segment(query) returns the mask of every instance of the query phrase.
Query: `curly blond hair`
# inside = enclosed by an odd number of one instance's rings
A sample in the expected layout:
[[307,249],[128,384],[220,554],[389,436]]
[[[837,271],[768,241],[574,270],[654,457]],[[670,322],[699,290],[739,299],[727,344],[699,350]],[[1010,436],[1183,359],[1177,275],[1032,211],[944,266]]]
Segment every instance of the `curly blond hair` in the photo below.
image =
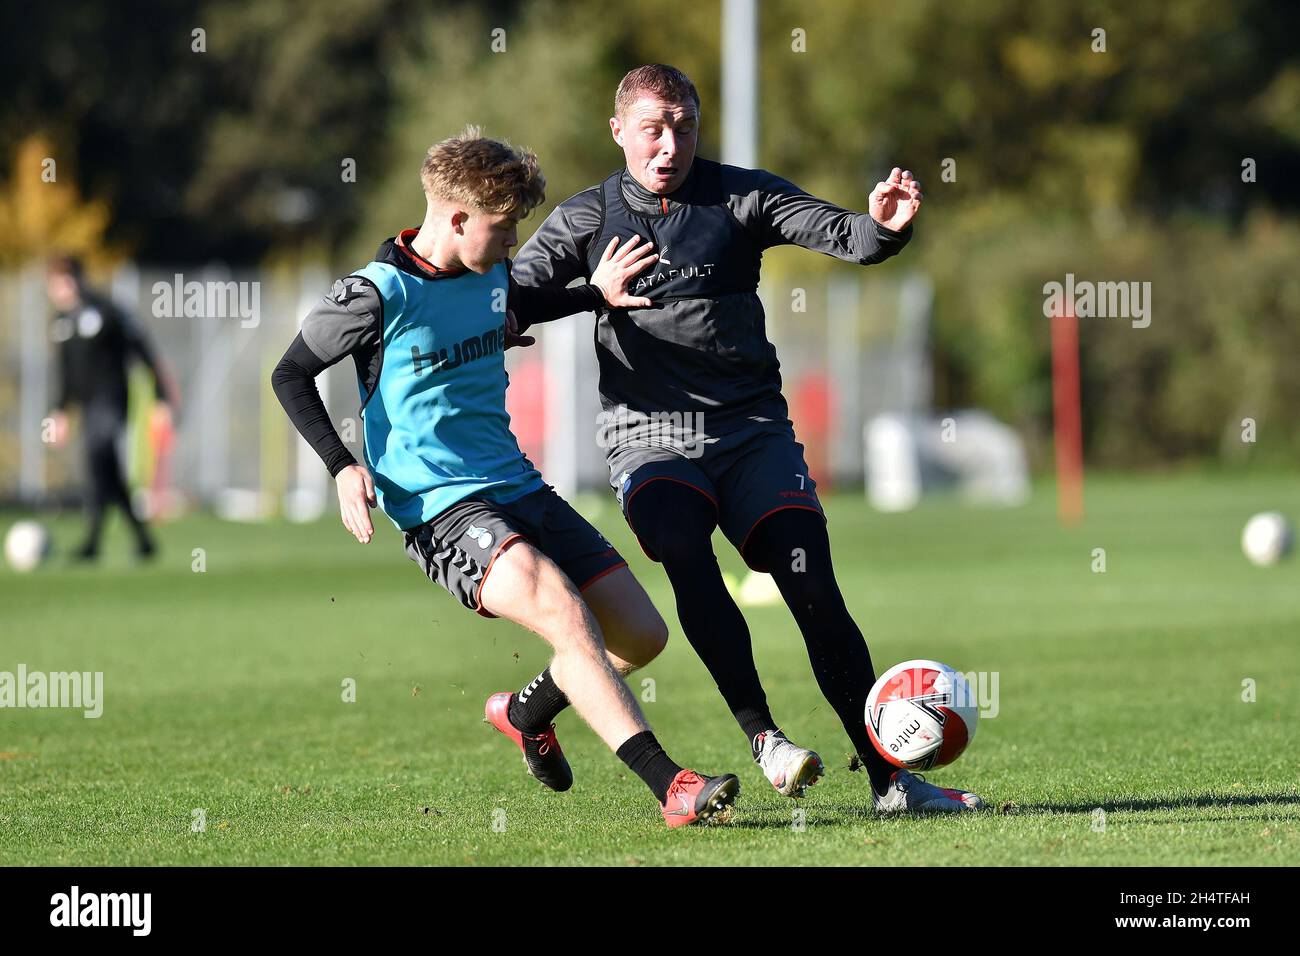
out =
[[421,169],[421,181],[427,199],[462,203],[493,213],[518,212],[522,218],[544,201],[545,180],[535,153],[525,148],[514,148],[507,143],[483,137],[481,127],[470,125],[457,135],[439,142],[430,147]]

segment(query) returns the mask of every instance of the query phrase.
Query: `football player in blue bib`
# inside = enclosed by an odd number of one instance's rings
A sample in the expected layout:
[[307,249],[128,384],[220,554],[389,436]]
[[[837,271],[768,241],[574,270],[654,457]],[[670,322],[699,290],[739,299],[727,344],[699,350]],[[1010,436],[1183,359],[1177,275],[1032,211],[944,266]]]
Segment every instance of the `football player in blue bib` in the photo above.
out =
[[[554,791],[568,790],[574,777],[556,738],[553,720],[569,703],[654,793],[669,827],[705,821],[733,803],[740,787],[735,775],[704,776],[674,763],[656,740],[622,677],[657,656],[668,638],[664,622],[616,550],[551,488],[519,449],[506,409],[505,349],[517,340],[512,325],[612,307],[644,306],[649,300],[627,294],[628,280],[655,259],[648,245],[633,241],[607,249],[586,285],[570,289],[523,289],[512,280],[508,253],[516,242],[518,221],[544,200],[544,182],[535,154],[489,139],[472,127],[432,147],[420,172],[427,202],[424,223],[383,242],[373,262],[339,280],[310,314],[272,376],[274,389],[292,420],[335,478],[344,526],[363,544],[374,535],[368,510],[377,504],[404,534],[406,552],[427,576],[481,616],[507,618],[539,634],[555,650],[550,666],[517,693],[496,693],[487,700],[485,718],[522,750],[530,773]],[[364,463],[357,463],[335,431],[313,381],[319,372],[350,354],[355,362],[364,426]]]

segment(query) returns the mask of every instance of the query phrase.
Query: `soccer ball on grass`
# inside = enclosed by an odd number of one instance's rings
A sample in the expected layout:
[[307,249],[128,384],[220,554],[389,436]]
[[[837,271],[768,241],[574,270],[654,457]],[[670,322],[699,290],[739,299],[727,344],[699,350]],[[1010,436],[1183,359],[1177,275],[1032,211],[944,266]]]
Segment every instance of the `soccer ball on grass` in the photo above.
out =
[[869,693],[866,704],[866,729],[877,751],[894,766],[910,770],[928,770],[952,763],[961,755],[975,735],[979,709],[969,682],[953,668],[932,660],[917,659],[897,664],[880,676]]

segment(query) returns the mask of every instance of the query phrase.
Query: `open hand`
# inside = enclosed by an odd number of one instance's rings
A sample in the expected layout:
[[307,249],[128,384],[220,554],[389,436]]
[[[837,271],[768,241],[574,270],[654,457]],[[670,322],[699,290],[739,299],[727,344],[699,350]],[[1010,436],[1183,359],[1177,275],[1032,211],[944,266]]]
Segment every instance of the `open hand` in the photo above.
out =
[[628,295],[627,287],[635,276],[658,259],[658,255],[650,252],[654,244],[638,235],[632,235],[620,248],[618,236],[611,239],[590,282],[600,288],[608,305],[617,308],[645,308],[653,304],[649,298]]
[[880,224],[894,231],[901,231],[909,224],[919,209],[923,198],[920,183],[914,179],[911,172],[894,167],[886,181],[879,182],[871,194],[869,208],[871,217]]

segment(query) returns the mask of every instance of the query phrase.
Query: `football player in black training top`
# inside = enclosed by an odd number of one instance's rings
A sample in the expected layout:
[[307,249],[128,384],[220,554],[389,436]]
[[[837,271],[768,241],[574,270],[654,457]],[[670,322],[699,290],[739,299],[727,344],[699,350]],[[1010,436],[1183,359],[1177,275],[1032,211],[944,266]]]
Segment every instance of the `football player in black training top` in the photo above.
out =
[[701,103],[692,81],[671,66],[652,64],[632,70],[618,86],[610,129],[626,160],[625,168],[559,204],[520,251],[513,268],[519,285],[562,287],[591,273],[609,245],[635,235],[652,244],[659,257],[628,288],[630,294],[651,299],[651,307],[600,309],[596,337],[609,476],[626,519],[649,557],[662,563],[672,585],[682,626],[750,742],[752,755],[778,792],[796,797],[825,772],[819,755],[788,740],[773,717],[757,673],[746,622],[725,586],[709,538],[718,526],[752,569],[771,573],[802,633],[819,687],[833,707],[871,779],[873,805],[882,812],[963,812],[984,806],[974,793],[935,786],[887,762],[873,747],[864,725],[865,698],[877,678],[863,635],[849,614],[834,575],[825,517],[782,396],[778,359],[767,337],[757,289],[762,252],[775,245],[794,244],[861,265],[880,263],[904,248],[923,195],[913,174],[896,168],[871,191],[868,213],[855,213],[814,197],[768,171],[729,166],[695,156]]

